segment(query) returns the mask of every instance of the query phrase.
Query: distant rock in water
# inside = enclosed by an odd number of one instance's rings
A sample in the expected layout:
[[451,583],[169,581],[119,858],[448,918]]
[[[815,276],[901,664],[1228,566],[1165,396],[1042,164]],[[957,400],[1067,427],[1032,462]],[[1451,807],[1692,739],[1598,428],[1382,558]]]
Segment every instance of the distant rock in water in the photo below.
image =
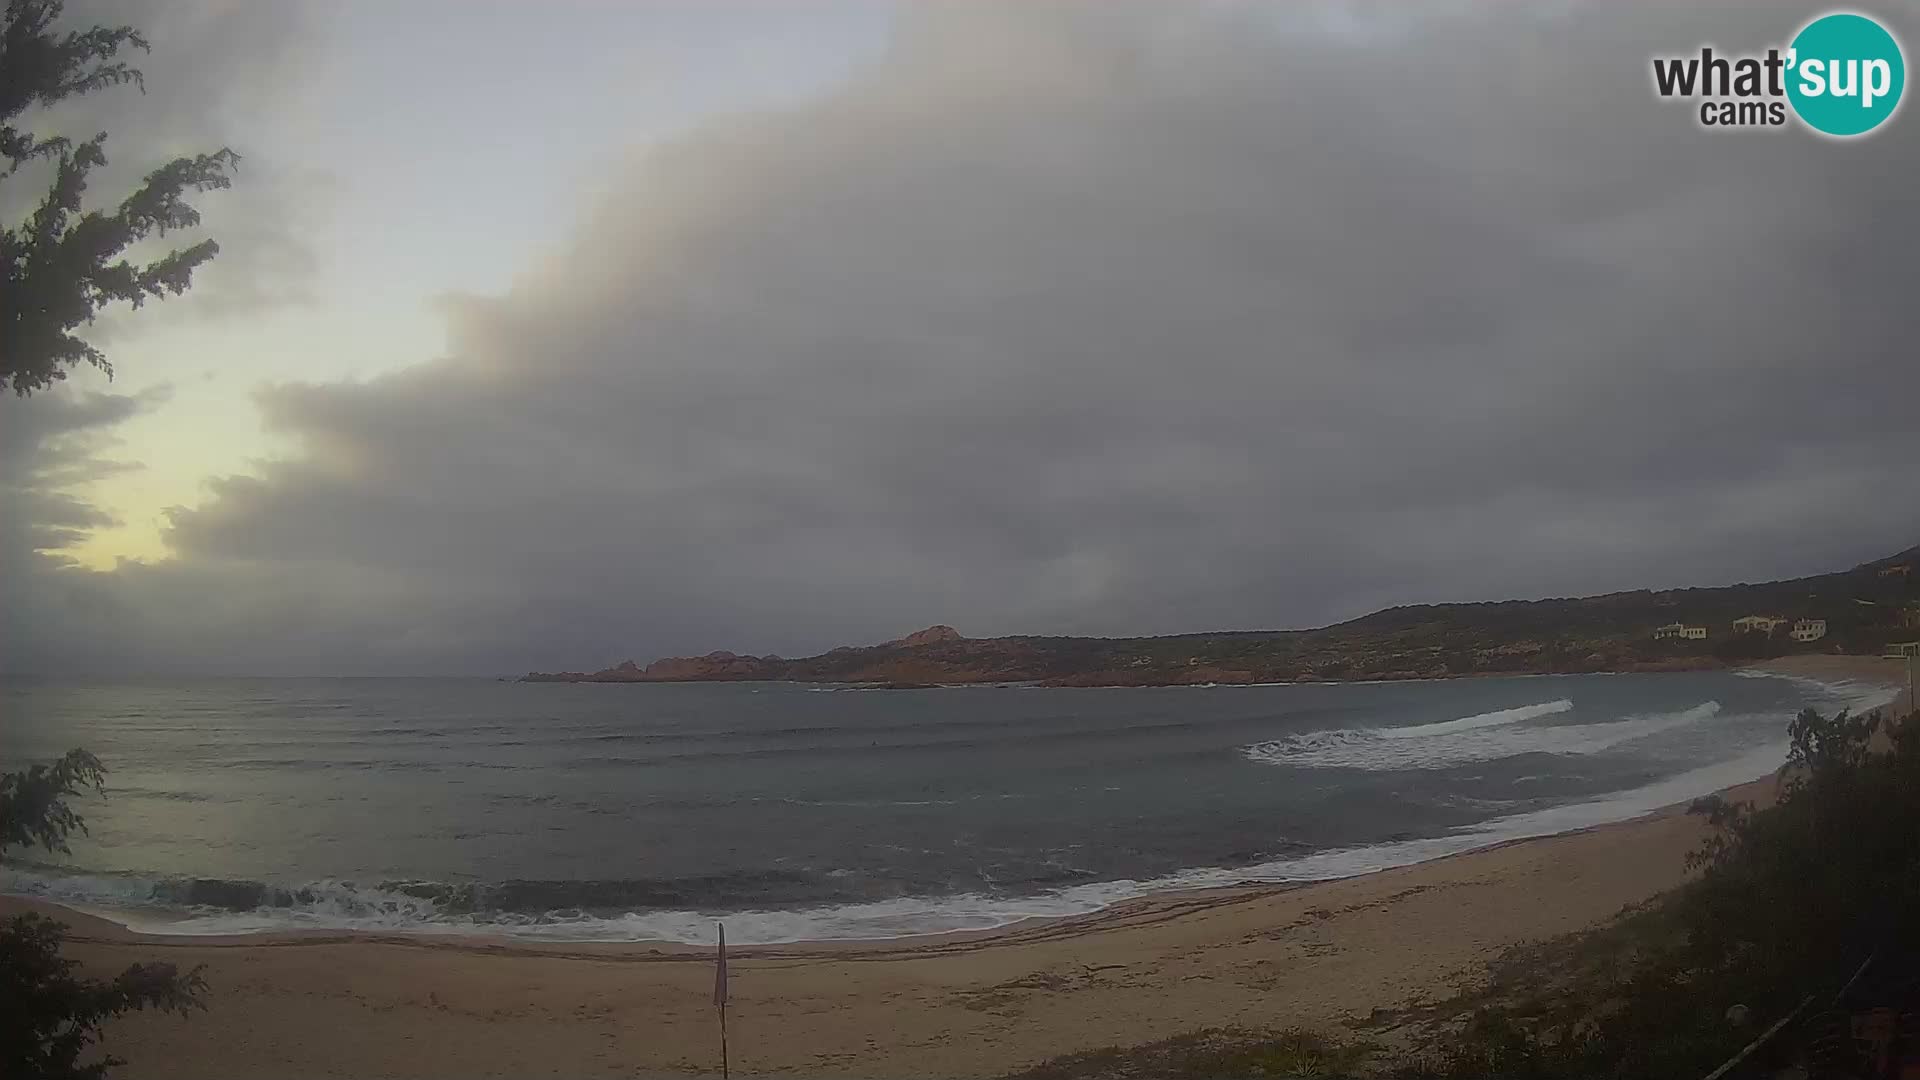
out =
[[949,625],[937,624],[909,635],[888,644],[905,647],[914,647],[966,640],[959,632]]

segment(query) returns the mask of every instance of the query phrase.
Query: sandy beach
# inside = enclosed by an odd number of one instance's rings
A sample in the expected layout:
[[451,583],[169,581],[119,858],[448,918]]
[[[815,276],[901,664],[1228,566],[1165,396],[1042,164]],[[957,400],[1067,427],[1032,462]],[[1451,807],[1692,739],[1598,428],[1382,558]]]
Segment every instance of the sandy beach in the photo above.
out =
[[[1339,1027],[1373,1012],[1442,998],[1477,979],[1484,961],[1501,948],[1591,925],[1684,880],[1683,855],[1701,838],[1702,824],[1674,807],[1632,821],[1496,847],[1355,878],[1309,885],[1232,888],[1138,900],[1085,918],[1027,924],[992,933],[861,945],[760,947],[735,952],[729,1028],[735,1074],[740,1076],[953,1077],[993,1075],[1076,1049],[1141,1042],[1209,1025]],[[412,1077],[625,1076],[719,1072],[708,953],[645,944],[553,947],[490,940],[326,934],[187,939],[136,935],[107,920],[62,911],[75,933],[72,955],[102,972],[150,958],[206,967],[211,1009],[190,1019],[137,1014],[110,1026],[108,1049],[131,1062],[119,1075],[129,1078],[257,1076]],[[1906,684],[1904,663],[1867,658],[1803,657],[1767,665],[1788,674]],[[1771,779],[1735,788],[1736,797],[1766,798]],[[48,906],[0,899],[0,913]]]

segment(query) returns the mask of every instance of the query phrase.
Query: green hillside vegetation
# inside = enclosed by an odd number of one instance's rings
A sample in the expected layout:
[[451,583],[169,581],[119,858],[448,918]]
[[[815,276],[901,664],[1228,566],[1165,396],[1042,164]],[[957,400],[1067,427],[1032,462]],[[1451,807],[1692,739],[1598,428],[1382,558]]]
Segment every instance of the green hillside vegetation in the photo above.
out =
[[[1803,652],[1877,654],[1890,642],[1920,638],[1920,572],[1898,570],[1920,563],[1920,547],[1848,570],[1786,581],[1707,588],[1624,592],[1592,597],[1394,607],[1326,628],[1292,631],[1238,631],[1141,638],[1012,637],[967,639],[940,627],[920,633],[931,640],[842,648],[800,660],[721,653],[610,668],[597,673],[530,674],[533,681],[660,681],[771,680],[917,685],[995,682],[1039,682],[1052,685],[1149,685],[1452,677],[1482,674],[1663,670],[1715,667]],[[1751,615],[1824,619],[1828,630],[1818,641],[1793,641],[1784,626],[1772,634],[1735,634],[1733,621]],[[1705,641],[1654,640],[1654,628],[1676,622],[1707,627]]]

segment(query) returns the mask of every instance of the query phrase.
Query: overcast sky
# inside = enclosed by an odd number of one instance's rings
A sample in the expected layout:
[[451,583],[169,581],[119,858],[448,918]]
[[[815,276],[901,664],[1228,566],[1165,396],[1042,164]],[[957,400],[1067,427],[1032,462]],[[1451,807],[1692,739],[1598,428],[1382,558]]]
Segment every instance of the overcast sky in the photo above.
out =
[[[1319,625],[1394,603],[1545,596],[1769,578],[1840,568],[1920,542],[1920,364],[1915,363],[1916,120],[1909,109],[1875,137],[1838,143],[1799,130],[1711,134],[1649,89],[1650,54],[1780,45],[1813,8],[1615,3],[991,5],[334,3],[72,0],[70,11],[149,29],[148,95],[118,90],[36,121],[47,130],[109,129],[114,167],[135,175],[166,154],[229,144],[246,158],[235,189],[203,200],[223,252],[186,299],[106,317],[94,329],[120,370],[0,407],[0,566],[7,670],[250,673],[509,673],[724,649],[797,655],[949,622],[966,633],[1131,634]],[[1908,42],[1920,41],[1920,16],[1902,6],[1875,12]]]

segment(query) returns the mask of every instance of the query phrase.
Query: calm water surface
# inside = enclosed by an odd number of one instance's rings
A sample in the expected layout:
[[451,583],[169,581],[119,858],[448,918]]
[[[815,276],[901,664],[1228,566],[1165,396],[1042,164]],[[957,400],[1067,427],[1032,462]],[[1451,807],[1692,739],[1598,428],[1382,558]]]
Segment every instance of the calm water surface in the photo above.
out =
[[883,692],[776,684],[578,685],[418,679],[322,679],[0,684],[0,765],[11,767],[84,745],[110,766],[108,798],[84,804],[91,831],[69,857],[0,870],[0,890],[56,897],[186,933],[343,925],[585,939],[706,939],[718,914],[738,941],[874,936],[1000,924],[1025,915],[1082,912],[1159,886],[1334,876],[1630,815],[1761,774],[1779,762],[1787,719],[1801,707],[1881,704],[1873,688],[1712,672],[1345,685],[1140,689],[965,688]]

